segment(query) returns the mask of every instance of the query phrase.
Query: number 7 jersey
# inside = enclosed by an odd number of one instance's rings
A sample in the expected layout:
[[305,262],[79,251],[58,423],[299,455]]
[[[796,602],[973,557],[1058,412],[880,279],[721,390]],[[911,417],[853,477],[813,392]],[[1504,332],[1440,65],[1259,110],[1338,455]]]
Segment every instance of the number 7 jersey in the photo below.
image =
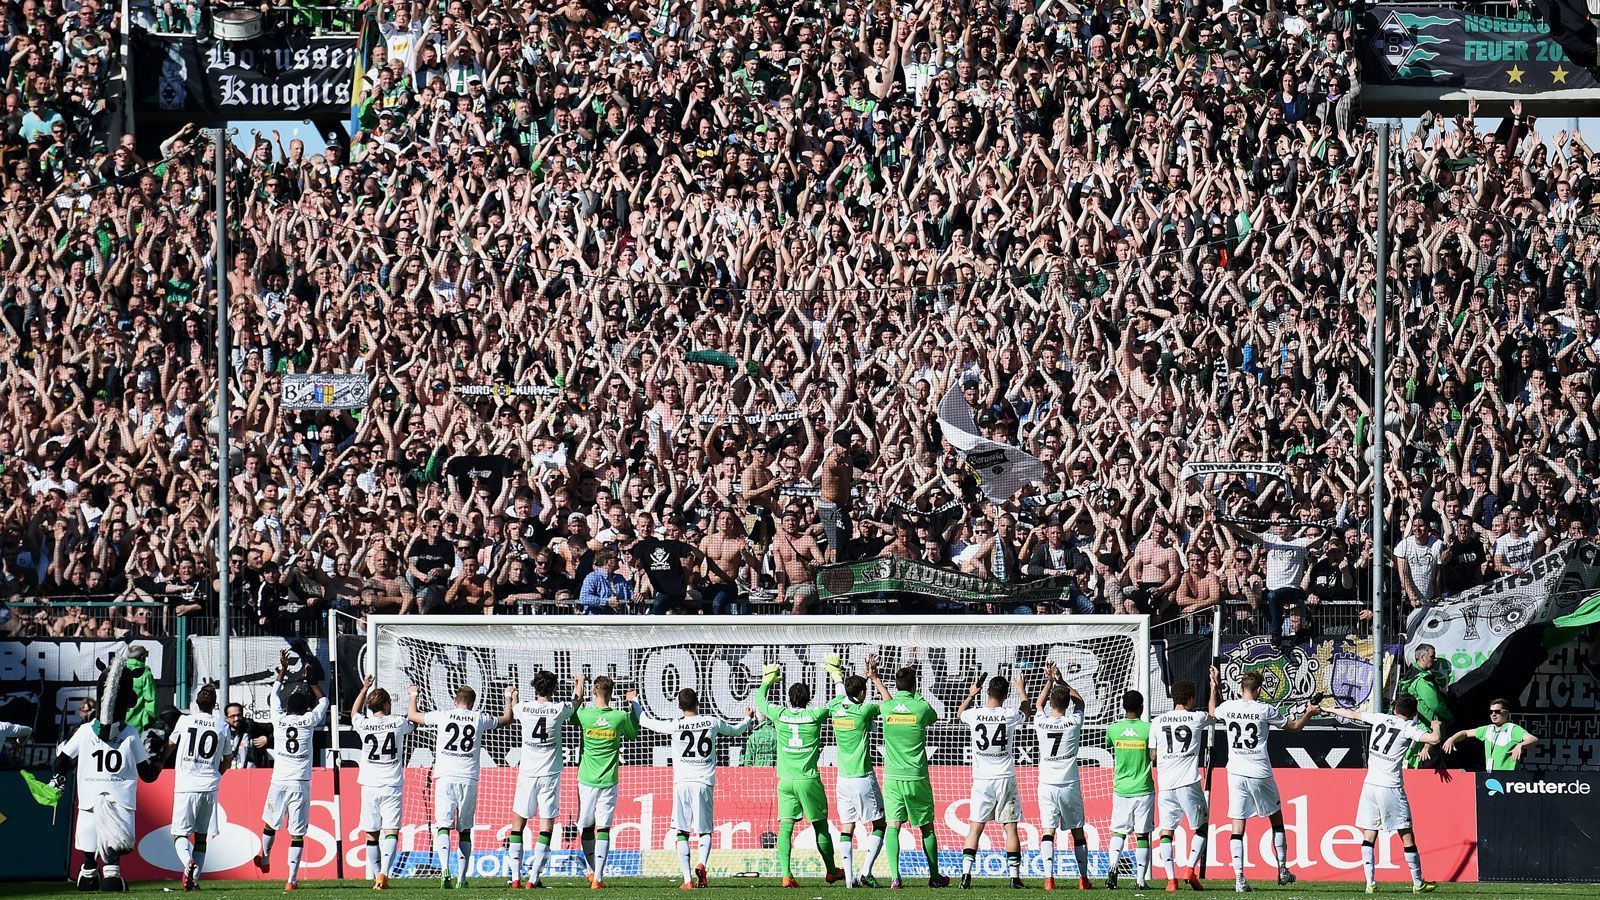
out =
[[1214,720],[1206,712],[1191,710],[1175,709],[1154,718],[1147,746],[1156,750],[1160,777],[1160,787],[1164,790],[1171,790],[1198,782],[1201,777],[1199,762],[1201,751],[1205,741],[1205,730]]

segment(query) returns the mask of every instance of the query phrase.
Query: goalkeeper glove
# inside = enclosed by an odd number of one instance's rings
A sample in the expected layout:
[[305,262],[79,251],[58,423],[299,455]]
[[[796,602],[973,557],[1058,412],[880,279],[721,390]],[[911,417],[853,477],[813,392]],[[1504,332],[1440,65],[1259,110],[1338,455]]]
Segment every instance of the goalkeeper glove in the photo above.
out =
[[770,663],[764,666],[762,682],[764,686],[777,681],[781,673],[781,666],[774,663]]
[[836,654],[830,654],[827,658],[825,664],[825,668],[829,676],[834,682],[841,683],[844,681],[844,675],[842,670],[840,657]]

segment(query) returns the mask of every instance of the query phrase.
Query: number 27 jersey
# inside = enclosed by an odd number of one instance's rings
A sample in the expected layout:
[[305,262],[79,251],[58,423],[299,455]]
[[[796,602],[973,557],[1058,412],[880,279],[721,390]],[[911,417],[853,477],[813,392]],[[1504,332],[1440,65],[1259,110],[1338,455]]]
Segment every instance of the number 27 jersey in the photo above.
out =
[[402,786],[404,781],[402,761],[404,739],[415,727],[405,716],[392,714],[379,716],[359,715],[352,725],[362,743],[358,758],[359,771],[358,783],[364,787],[393,788]]

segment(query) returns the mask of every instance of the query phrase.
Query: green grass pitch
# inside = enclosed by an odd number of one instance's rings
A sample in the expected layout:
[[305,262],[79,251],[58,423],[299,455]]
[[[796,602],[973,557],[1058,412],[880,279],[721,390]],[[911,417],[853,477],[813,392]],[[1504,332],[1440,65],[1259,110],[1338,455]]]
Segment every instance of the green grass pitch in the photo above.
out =
[[[972,891],[960,891],[956,886],[936,891],[919,882],[897,893],[884,889],[851,891],[817,882],[804,882],[799,889],[779,889],[775,880],[730,879],[712,883],[705,892],[732,900],[806,900],[829,896],[881,894],[896,897],[983,898],[987,900],[1042,894],[1039,880],[1030,880],[1026,891],[1013,891],[994,879],[976,882]],[[604,891],[592,892],[584,881],[553,880],[545,891],[517,891],[521,897],[553,897],[640,898],[663,900],[694,894],[680,890],[676,884],[655,878],[615,879]],[[1524,883],[1443,883],[1433,896],[1472,898],[1600,897],[1600,885],[1543,885]],[[507,898],[514,894],[501,883],[474,881],[465,889],[445,893],[434,880],[396,879],[382,896],[396,898],[442,897],[461,898]],[[1360,882],[1300,883],[1286,887],[1260,881],[1253,883],[1256,893],[1284,900],[1296,898],[1363,897]],[[200,896],[212,900],[259,900],[285,896],[281,882],[220,881],[203,883]],[[306,881],[294,894],[328,898],[373,895],[369,883],[359,877],[342,881]],[[0,891],[7,897],[57,897],[80,896],[70,884],[6,884]],[[1107,892],[1099,882],[1093,893],[1107,898],[1166,897],[1161,887],[1138,892],[1126,878],[1116,892]],[[1203,894],[1185,888],[1174,897],[1216,898],[1235,897],[1231,881],[1212,880]],[[131,885],[133,895],[183,894],[177,882],[144,882]],[[1378,896],[1411,896],[1408,882],[1380,883]],[[1062,881],[1053,896],[1077,896],[1074,884]]]

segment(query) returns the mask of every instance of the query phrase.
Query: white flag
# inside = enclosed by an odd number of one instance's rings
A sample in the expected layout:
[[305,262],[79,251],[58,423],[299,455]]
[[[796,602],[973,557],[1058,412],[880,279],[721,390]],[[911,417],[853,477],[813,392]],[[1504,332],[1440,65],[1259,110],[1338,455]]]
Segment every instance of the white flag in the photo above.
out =
[[1041,460],[1016,447],[990,440],[980,435],[971,410],[960,392],[960,385],[956,382],[949,390],[939,405],[938,416],[945,439],[961,452],[964,460],[977,479],[981,490],[990,501],[998,503],[1009,498],[1024,486],[1039,481],[1044,475],[1044,465]]

